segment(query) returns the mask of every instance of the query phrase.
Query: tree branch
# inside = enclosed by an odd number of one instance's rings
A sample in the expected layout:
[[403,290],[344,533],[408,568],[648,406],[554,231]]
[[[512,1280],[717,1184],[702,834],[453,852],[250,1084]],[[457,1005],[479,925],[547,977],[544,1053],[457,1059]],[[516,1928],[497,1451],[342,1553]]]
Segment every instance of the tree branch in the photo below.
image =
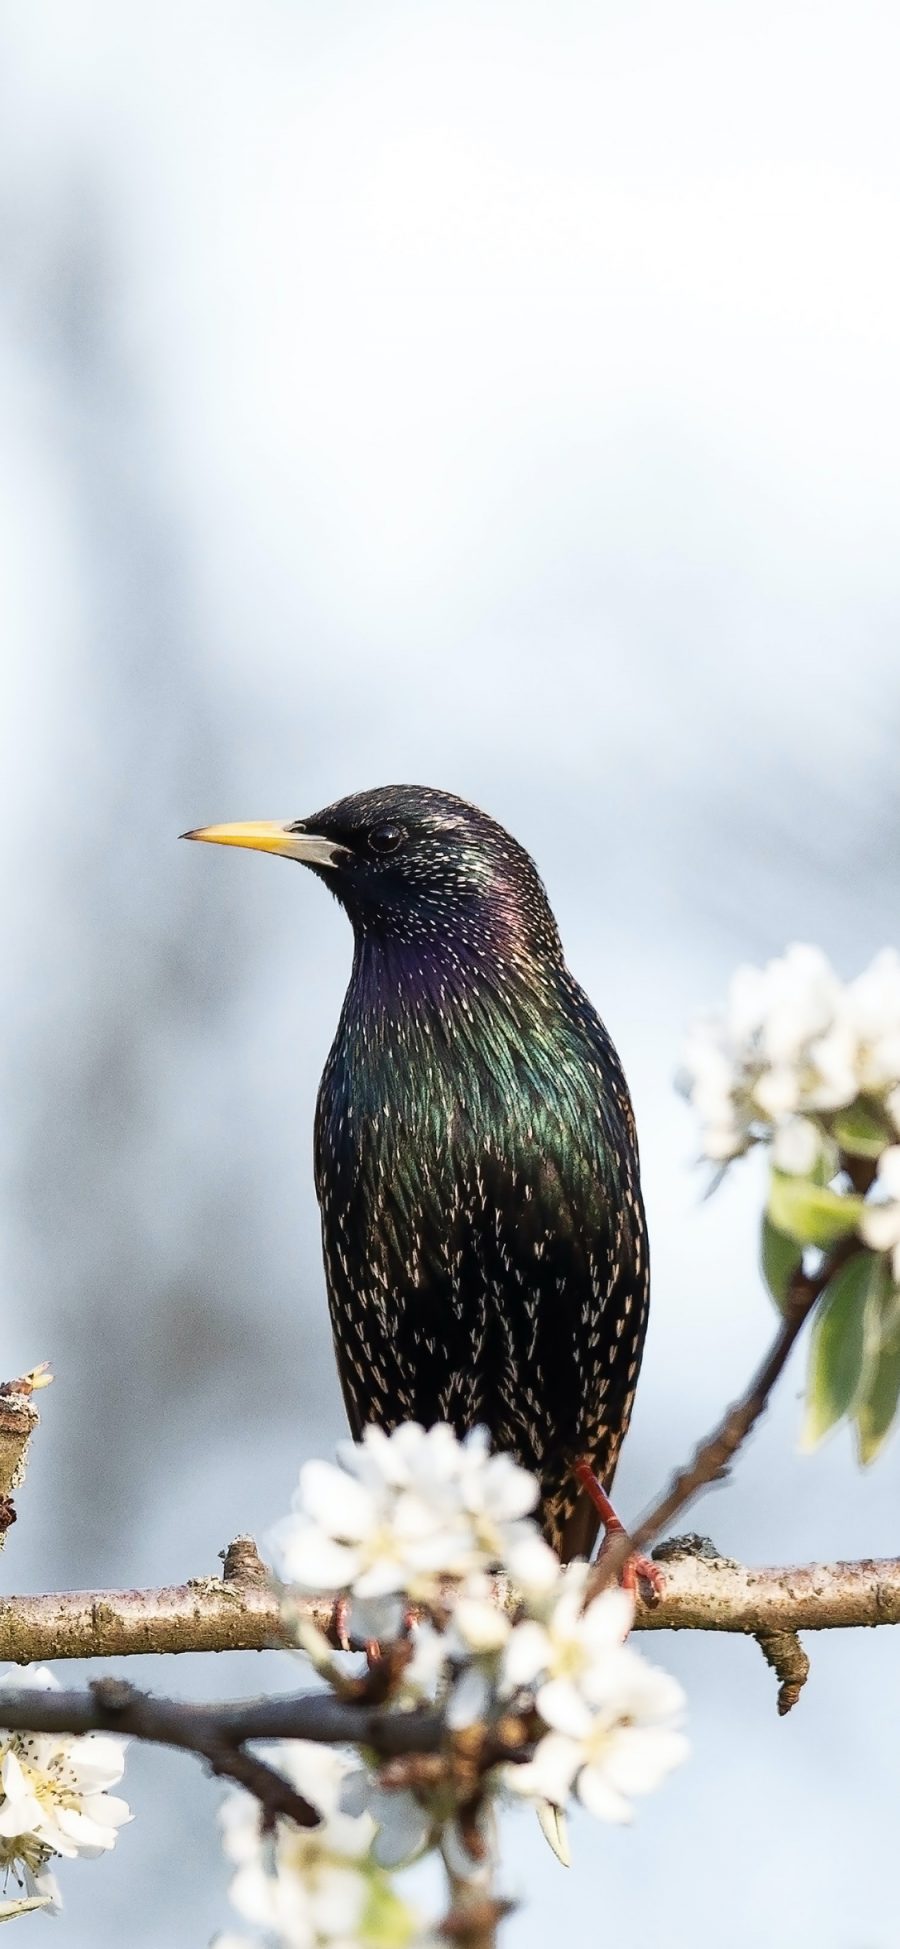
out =
[[647,1548],[707,1485],[722,1479],[738,1450],[764,1412],[771,1393],[784,1368],[802,1328],[836,1268],[852,1249],[852,1245],[834,1250],[820,1274],[811,1278],[799,1268],[791,1284],[779,1328],[767,1353],[742,1396],[727,1409],[721,1421],[695,1451],[691,1461],[674,1475],[668,1488],[629,1536],[630,1548],[638,1553]]
[[498,1925],[512,1910],[512,1903],[496,1899],[492,1891],[493,1874],[489,1863],[484,1872],[463,1877],[459,1874],[451,1857],[450,1850],[445,1848],[443,1855],[450,1897],[450,1911],[436,1933],[443,1939],[458,1945],[460,1949],[496,1949]]
[[[293,1641],[281,1618],[278,1595],[264,1583],[234,1577],[199,1579],[181,1586],[144,1590],[94,1591],[6,1597],[0,1601],[0,1660],[22,1663],[52,1659],[281,1648]],[[637,1600],[636,1630],[704,1630],[759,1635],[769,1632],[861,1627],[900,1623],[900,1558],[787,1567],[751,1568],[722,1557],[690,1539],[668,1543],[657,1553],[665,1569],[665,1587],[655,1605]],[[329,1635],[335,1611],[332,1598],[291,1599],[296,1610]],[[498,1579],[498,1600],[514,1610],[516,1593]]]
[[30,1438],[39,1424],[39,1417],[31,1398],[35,1391],[48,1383],[51,1378],[44,1363],[30,1373],[15,1380],[0,1384],[0,1550],[3,1546],[8,1529],[16,1520],[16,1513],[11,1492],[18,1487],[24,1475]]
[[665,1589],[655,1604],[639,1601],[635,1629],[721,1631],[757,1636],[762,1633],[868,1627],[900,1623],[900,1558],[782,1567],[749,1567],[717,1555],[705,1540],[686,1537],[669,1543],[656,1554],[665,1567]]
[[[378,1673],[372,1671],[354,1699],[329,1692],[275,1696],[217,1704],[197,1704],[150,1697],[121,1679],[99,1679],[85,1692],[9,1688],[0,1695],[0,1723],[8,1730],[78,1734],[104,1729],[197,1754],[216,1775],[233,1780],[255,1795],[269,1821],[283,1815],[308,1826],[318,1817],[280,1772],[245,1748],[259,1740],[299,1739],[367,1747],[385,1761],[440,1754],[453,1766],[453,1740],[439,1711],[427,1707],[407,1712],[388,1711],[372,1696]],[[779,1710],[789,1710],[805,1678],[806,1661],[795,1636],[799,1629],[853,1628],[900,1623],[900,1558],[781,1569],[751,1569],[718,1556],[701,1538],[665,1545],[666,1589],[655,1605],[638,1603],[636,1628],[739,1632],[756,1638],[780,1679]],[[225,1579],[171,1590],[76,1594],[8,1601],[7,1612],[31,1606],[31,1639],[25,1656],[60,1656],[60,1610],[68,1624],[64,1655],[104,1655],[111,1635],[119,1652],[137,1629],[130,1649],[188,1648],[188,1607],[193,1605],[191,1650],[207,1650],[221,1644],[248,1649],[287,1642],[275,1596],[250,1581],[256,1556],[244,1539],[242,1553],[249,1570],[248,1588],[235,1594]],[[476,1773],[500,1759],[526,1756],[502,1725],[486,1730],[478,1750],[467,1750],[464,1763]],[[488,1895],[474,1915],[456,1903],[450,1926],[473,1943],[489,1942],[498,1914]],[[332,1603],[312,1598],[307,1611],[320,1625],[332,1616]],[[514,1609],[516,1594],[498,1578],[497,1600]],[[17,1647],[21,1656],[27,1625],[19,1619]]]
[[[439,1751],[447,1736],[442,1714],[434,1711],[392,1713],[360,1703],[349,1703],[328,1693],[291,1695],[209,1705],[152,1697],[120,1679],[106,1678],[95,1681],[85,1692],[9,1688],[0,1697],[0,1719],[5,1730],[80,1735],[96,1731],[111,1732],[199,1755],[216,1776],[230,1779],[255,1795],[269,1823],[286,1816],[305,1827],[318,1825],[320,1815],[276,1768],[244,1749],[256,1740],[302,1739],[331,1744],[362,1744],[384,1757]],[[498,1756],[497,1740],[492,1738],[491,1758]]]

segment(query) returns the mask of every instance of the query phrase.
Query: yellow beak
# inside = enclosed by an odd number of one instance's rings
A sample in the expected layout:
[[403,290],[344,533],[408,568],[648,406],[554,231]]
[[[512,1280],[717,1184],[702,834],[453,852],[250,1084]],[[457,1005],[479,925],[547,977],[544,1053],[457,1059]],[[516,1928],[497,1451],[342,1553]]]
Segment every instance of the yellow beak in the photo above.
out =
[[322,835],[293,830],[290,825],[273,822],[244,822],[218,825],[188,831],[180,836],[187,839],[247,848],[276,854],[311,865],[332,866],[348,851],[337,842]]

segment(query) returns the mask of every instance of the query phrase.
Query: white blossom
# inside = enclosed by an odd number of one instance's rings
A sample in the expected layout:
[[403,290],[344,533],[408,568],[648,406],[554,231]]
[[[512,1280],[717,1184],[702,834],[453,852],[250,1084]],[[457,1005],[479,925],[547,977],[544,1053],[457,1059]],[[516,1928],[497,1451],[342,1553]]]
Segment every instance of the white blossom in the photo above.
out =
[[529,1763],[507,1767],[507,1785],[517,1793],[562,1806],[573,1786],[581,1802],[598,1818],[619,1822],[631,1819],[631,1799],[652,1789],[687,1756],[687,1741],[679,1728],[685,1700],[679,1684],[626,1646],[611,1649],[598,1675],[594,1706],[579,1698],[577,1713],[567,1711],[568,1731],[551,1731],[540,1740]]
[[772,1150],[773,1163],[776,1168],[788,1174],[809,1177],[817,1166],[823,1147],[822,1131],[809,1117],[791,1116],[777,1126],[774,1136]]
[[284,1949],[376,1949],[383,1936],[386,1910],[391,1916],[390,1940],[401,1948],[419,1938],[419,1918],[394,1891],[373,1855],[376,1825],[369,1811],[350,1812],[344,1802],[347,1779],[355,1770],[353,1762],[331,1748],[303,1741],[290,1741],[268,1751],[267,1758],[279,1767],[323,1818],[315,1828],[300,1828],[287,1821],[278,1821],[273,1834],[262,1835],[259,1804],[240,1789],[228,1795],[221,1810],[224,1849],[234,1868],[229,1894],[241,1917],[275,1938]]
[[633,1598],[622,1589],[605,1590],[583,1609],[589,1571],[587,1564],[576,1561],[563,1570],[556,1595],[543,1620],[525,1619],[511,1633],[503,1659],[501,1689],[506,1695],[526,1686],[533,1691],[538,1712],[547,1726],[559,1732],[579,1732],[584,1724],[584,1709],[605,1698],[611,1655],[622,1646],[634,1618]]
[[893,947],[881,951],[866,970],[850,984],[847,993],[847,1010],[857,1041],[857,1062],[862,1090],[876,1094],[898,1083],[900,1076],[900,955]]
[[445,1423],[426,1430],[409,1422],[388,1435],[373,1426],[366,1429],[362,1442],[341,1444],[338,1465],[313,1460],[303,1467],[292,1514],[274,1529],[270,1540],[279,1573],[287,1584],[307,1590],[353,1594],[353,1631],[364,1638],[395,1635],[406,1605],[439,1603],[444,1580],[460,1580],[490,1565],[502,1566],[522,1584],[546,1584],[559,1568],[531,1517],[539,1493],[536,1479],[507,1456],[490,1454],[486,1431],[477,1428],[461,1442]]
[[893,1277],[900,1285],[900,1143],[888,1147],[881,1155],[878,1161],[874,1198],[867,1201],[860,1219],[860,1231],[868,1244],[876,1251],[891,1253]]
[[819,948],[796,944],[763,968],[741,967],[732,978],[723,1011],[695,1022],[683,1055],[682,1084],[700,1119],[704,1155],[722,1165],[757,1141],[774,1141],[776,1167],[795,1175],[810,1175],[827,1143],[829,1118],[863,1098],[882,1106],[900,1130],[900,956],[894,949],[884,950],[852,983],[842,983]]
[[[75,1735],[0,1731],[0,1870],[23,1886],[28,1894],[56,1910],[61,1904],[54,1874],[48,1864],[55,1857],[95,1857],[114,1846],[119,1827],[133,1818],[126,1802],[107,1791],[123,1777],[124,1741],[102,1733]],[[58,1689],[58,1681],[46,1667],[10,1668],[0,1675],[0,1722],[3,1689]]]
[[376,1774],[363,1764],[347,1773],[342,1790],[341,1804],[347,1812],[370,1815],[376,1829],[372,1845],[373,1859],[383,1867],[391,1869],[407,1865],[421,1855],[432,1842],[435,1825],[435,1818],[420,1798],[408,1788],[384,1788]]
[[[285,1588],[284,1613],[324,1679],[340,1689],[341,1673],[321,1634],[300,1624],[293,1590],[315,1587],[349,1599],[354,1634],[404,1639],[389,1704],[399,1712],[425,1704],[438,1707],[451,1734],[518,1715],[536,1741],[526,1764],[491,1767],[482,1780],[485,1833],[491,1828],[491,1799],[506,1785],[543,1805],[543,1826],[565,1859],[563,1805],[573,1790],[599,1804],[600,1782],[619,1819],[628,1795],[654,1783],[685,1748],[671,1721],[681,1705],[681,1692],[624,1645],[633,1620],[633,1599],[621,1590],[605,1590],[588,1603],[589,1565],[579,1561],[562,1568],[534,1519],[539,1483],[510,1457],[493,1453],[481,1428],[460,1440],[449,1427],[405,1424],[389,1435],[370,1427],[359,1444],[343,1443],[337,1465],[309,1462],[302,1471],[293,1514],[274,1532],[273,1544]],[[343,1766],[338,1786],[306,1775],[322,1758],[314,1748],[298,1787],[326,1817],[316,1832],[281,1834],[263,1850],[245,1811],[230,1815],[225,1844],[238,1865],[232,1895],[241,1913],[296,1949],[331,1941],[323,1919],[333,1911],[345,1926],[354,1899],[357,1933],[364,1942],[365,1877],[405,1865],[433,1846],[449,1847],[457,1809],[445,1778],[430,1782],[427,1770],[414,1784],[361,1758]],[[497,1598],[495,1573],[508,1575],[520,1599],[514,1622]],[[338,1812],[348,1826],[342,1843],[330,1831]]]

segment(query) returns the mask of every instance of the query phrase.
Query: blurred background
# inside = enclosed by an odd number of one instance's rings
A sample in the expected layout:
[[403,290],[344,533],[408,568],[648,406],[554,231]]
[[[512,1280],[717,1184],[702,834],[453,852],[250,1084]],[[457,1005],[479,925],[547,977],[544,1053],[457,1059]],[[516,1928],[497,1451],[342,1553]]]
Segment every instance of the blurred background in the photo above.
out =
[[[574,968],[615,1033],[636,1097],[654,1252],[654,1301],[646,1364],[616,1498],[632,1517],[743,1382],[773,1326],[754,1260],[762,1165],[748,1159],[705,1206],[690,1116],[670,1087],[685,1023],[720,995],[734,964],[815,939],[848,976],[898,932],[900,391],[896,81],[900,27],[893,5],[645,0],[432,0],[159,0],[151,10],[100,0],[33,0],[0,11],[0,635],[2,643],[3,1374],[49,1357],[57,1375],[2,1568],[6,1590],[175,1581],[211,1572],[233,1533],[264,1530],[286,1507],[299,1464],[343,1432],[326,1317],[311,1163],[313,1099],[350,965],[347,922],[311,877],[257,856],[178,846],[184,827],[245,817],[297,817],[354,788],[412,779],[471,796],[512,828],[539,860]],[[754,1645],[695,1636],[652,1641],[689,1690],[693,1760],[625,1832],[576,1822],[574,1870],[560,1870],[525,1812],[507,1823],[508,1949],[619,1939],[680,1949],[888,1949],[893,1943],[900,1646],[887,1632],[823,1635],[801,1704],[780,1724],[773,1680]],[[138,1817],[107,1862],[63,1867],[65,1917],[28,1926],[73,1948],[204,1944],[228,1919],[211,1786],[180,1758],[135,1751],[126,1781]],[[760,1562],[897,1551],[898,1447],[861,1477],[843,1433],[812,1458],[796,1454],[802,1352],[736,1475],[692,1516],[724,1552]],[[133,1662],[137,1681],[213,1695],[293,1682],[286,1657]]]

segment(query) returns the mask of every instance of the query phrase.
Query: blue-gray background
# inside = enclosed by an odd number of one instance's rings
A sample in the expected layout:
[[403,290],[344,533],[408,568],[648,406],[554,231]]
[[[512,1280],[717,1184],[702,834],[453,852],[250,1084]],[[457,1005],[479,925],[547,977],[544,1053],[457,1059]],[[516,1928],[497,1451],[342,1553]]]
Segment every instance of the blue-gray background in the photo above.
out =
[[[280,862],[178,846],[179,830],[212,819],[297,816],[346,791],[396,779],[437,783],[479,800],[529,844],[547,880],[572,963],[614,1030],[637,1098],[655,1259],[655,1312],[618,1499],[633,1514],[742,1381],[773,1325],[755,1270],[756,1160],[701,1207],[690,1118],[669,1083],[686,1018],[719,995],[735,962],[818,939],[848,975],[897,932],[899,392],[897,9],[872,3],[460,0],[454,2],[162,0],[151,10],[100,0],[31,0],[0,15],[0,680],[3,686],[4,1373],[50,1356],[57,1374],[2,1572],[6,1588],[165,1582],[211,1571],[226,1540],[281,1513],[303,1456],[328,1452],[342,1425],[326,1324],[310,1157],[314,1093],[349,964],[347,923],[316,883]],[[692,1763],[624,1832],[576,1822],[574,1870],[558,1869],[525,1813],[508,1824],[508,1880],[526,1902],[506,1933],[511,1949],[618,1938],[676,1948],[889,1949],[894,1943],[899,1646],[887,1631],[816,1643],[809,1690],[785,1724],[754,1646],[696,1638],[652,1643],[690,1691]],[[226,1916],[209,1787],[179,1758],[135,1753],[128,1786],[138,1817],[109,1861],[65,1869],[66,1916],[28,1926],[67,1945],[202,1945]],[[799,1358],[763,1431],[699,1519],[724,1550],[761,1562],[897,1549],[898,1448],[860,1477],[843,1434],[812,1459],[797,1456]],[[185,1692],[288,1683],[285,1659],[135,1668]]]

